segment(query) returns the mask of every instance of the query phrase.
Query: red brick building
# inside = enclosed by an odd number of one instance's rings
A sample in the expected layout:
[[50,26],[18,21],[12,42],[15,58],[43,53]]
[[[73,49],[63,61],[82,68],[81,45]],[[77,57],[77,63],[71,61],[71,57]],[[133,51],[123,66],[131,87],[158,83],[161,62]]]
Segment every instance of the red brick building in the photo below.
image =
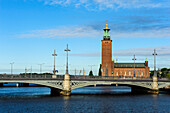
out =
[[[148,77],[150,76],[149,71],[148,63],[147,59],[144,63],[115,63],[114,60],[112,62],[112,40],[110,40],[110,29],[108,28],[108,24],[106,24],[106,28],[104,30],[104,34],[102,42],[102,68],[101,66],[102,72],[102,76],[115,76],[120,77],[118,76],[125,77],[134,77],[135,74],[135,77]],[[135,73],[134,75],[134,71],[135,69]]]

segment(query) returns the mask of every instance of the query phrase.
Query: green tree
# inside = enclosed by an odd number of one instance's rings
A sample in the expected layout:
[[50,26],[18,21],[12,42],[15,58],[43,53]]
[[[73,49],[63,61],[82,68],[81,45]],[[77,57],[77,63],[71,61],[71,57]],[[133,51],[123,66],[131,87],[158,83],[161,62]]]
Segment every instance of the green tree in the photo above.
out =
[[161,71],[162,72],[161,77],[166,77],[167,73],[168,73],[168,69],[166,68],[162,68]]
[[170,79],[170,73],[167,73],[166,77],[169,79]]
[[100,63],[100,66],[98,76],[102,76],[101,67],[102,65]]
[[150,71],[150,76],[153,76],[154,75],[154,71]]
[[93,74],[92,69],[89,73],[89,76],[93,76]]

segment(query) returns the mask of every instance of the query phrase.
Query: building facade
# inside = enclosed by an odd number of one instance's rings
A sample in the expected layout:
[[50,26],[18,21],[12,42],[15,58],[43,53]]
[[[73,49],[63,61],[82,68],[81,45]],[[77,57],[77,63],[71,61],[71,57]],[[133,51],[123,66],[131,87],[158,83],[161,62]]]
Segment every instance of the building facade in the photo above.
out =
[[125,77],[150,77],[148,63],[147,58],[146,61],[143,63],[118,63],[113,60],[112,59],[112,41],[110,35],[110,28],[109,30],[108,25],[106,22],[106,28],[104,30],[104,34],[102,42],[102,66],[101,68],[102,72],[102,76],[108,76]]

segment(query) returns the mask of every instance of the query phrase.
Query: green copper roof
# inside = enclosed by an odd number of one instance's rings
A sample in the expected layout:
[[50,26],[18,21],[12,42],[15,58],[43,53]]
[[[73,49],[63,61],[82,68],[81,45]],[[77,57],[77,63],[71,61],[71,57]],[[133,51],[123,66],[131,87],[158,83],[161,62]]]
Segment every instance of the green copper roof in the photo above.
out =
[[103,39],[106,40],[110,40],[110,29],[104,29],[104,34]]
[[[134,63],[114,63],[114,68],[134,68]],[[145,63],[135,63],[135,68],[145,68]]]

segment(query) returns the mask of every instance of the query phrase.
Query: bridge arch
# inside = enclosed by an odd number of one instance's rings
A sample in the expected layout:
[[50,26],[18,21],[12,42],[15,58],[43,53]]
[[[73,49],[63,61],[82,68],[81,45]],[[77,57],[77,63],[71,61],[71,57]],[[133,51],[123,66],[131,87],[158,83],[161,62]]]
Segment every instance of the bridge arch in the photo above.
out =
[[152,90],[152,82],[102,82],[98,81],[100,82],[90,81],[72,81],[72,89],[73,89],[84,87],[91,86],[95,85],[93,86],[98,85],[117,85],[115,84],[123,86],[128,86],[134,88],[134,87],[138,88],[142,89],[141,88],[145,89]]
[[158,86],[159,90],[160,88],[164,88],[170,86],[170,82],[158,82]]
[[27,83],[39,85],[51,88],[56,88],[54,89],[62,90],[63,88],[63,81],[45,81],[41,80],[39,81],[35,80],[37,81],[29,80],[5,80],[1,81],[0,79],[0,83]]

